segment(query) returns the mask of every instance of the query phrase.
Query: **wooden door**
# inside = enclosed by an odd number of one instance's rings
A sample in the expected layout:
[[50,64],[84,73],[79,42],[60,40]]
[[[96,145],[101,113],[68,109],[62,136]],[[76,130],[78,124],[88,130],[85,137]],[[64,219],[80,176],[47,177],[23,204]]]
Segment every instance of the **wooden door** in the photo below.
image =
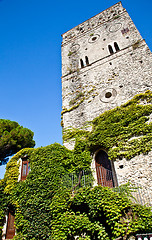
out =
[[114,187],[113,175],[112,172],[111,163],[106,152],[102,150],[100,150],[96,155],[95,160],[96,168],[97,178],[98,184],[102,185],[103,186]]
[[15,235],[15,228],[14,224],[15,218],[14,211],[13,210],[9,210],[8,215],[7,227],[6,232],[6,239],[13,239],[13,238]]

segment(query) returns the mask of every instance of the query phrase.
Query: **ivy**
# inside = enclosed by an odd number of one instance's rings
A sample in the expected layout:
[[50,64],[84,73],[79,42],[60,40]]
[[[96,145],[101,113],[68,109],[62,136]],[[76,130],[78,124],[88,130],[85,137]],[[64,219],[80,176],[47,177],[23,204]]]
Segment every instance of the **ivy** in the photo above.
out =
[[4,193],[5,184],[4,180],[0,180],[0,239],[1,239],[3,224],[4,224],[4,220],[5,214],[7,210],[8,206],[8,197],[6,193]]
[[79,239],[96,239],[107,240],[114,239],[121,236],[122,237],[126,235],[129,236],[133,235],[136,233],[145,231],[150,232],[152,229],[152,214],[150,209],[133,203],[126,197],[122,196],[118,193],[107,187],[98,186],[92,189],[88,188],[80,189],[74,197],[71,197],[70,192],[63,191],[56,193],[52,200],[51,205],[52,227],[52,239],[74,239],[74,237],[79,236],[78,240]]
[[[132,190],[129,185],[125,185],[114,189],[99,186],[95,187],[77,188],[72,188],[70,175],[75,172],[78,181],[79,174],[83,170],[89,171],[92,159],[92,155],[96,149],[101,148],[107,149],[110,159],[115,159],[123,157],[130,158],[141,153],[146,153],[152,149],[152,125],[149,120],[152,113],[152,92],[147,92],[136,96],[125,104],[112,110],[105,112],[90,123],[93,129],[89,132],[86,127],[83,129],[64,129],[64,141],[69,141],[75,138],[75,146],[72,151],[56,143],[48,146],[35,149],[23,149],[13,156],[7,165],[4,179],[0,181],[0,225],[2,229],[5,214],[9,205],[13,205],[16,211],[15,215],[16,235],[13,240],[38,240],[42,239],[59,240],[74,240],[77,236],[77,239],[94,240],[113,240],[120,237],[124,239],[138,233],[152,232],[152,213],[150,208],[133,203],[130,198]],[[25,181],[18,182],[20,159],[27,155],[30,162],[31,169]],[[93,177],[90,181],[93,182]]]
[[145,93],[137,95],[131,100],[121,106],[105,112],[98,117],[93,120],[91,124],[92,126],[92,130],[93,131],[89,132],[84,129],[64,129],[63,134],[63,141],[70,141],[70,138],[76,141],[83,140],[86,144],[86,149],[93,153],[97,149],[102,148],[107,150],[109,158],[114,160],[125,157],[126,159],[130,159],[135,156],[141,153],[148,153],[152,148],[152,124],[148,122],[150,114],[152,114],[152,93],[149,91],[145,92]]
[[[71,108],[67,109],[66,108],[62,110],[64,111],[61,112],[61,116],[62,115],[67,112],[70,112],[75,109],[79,107],[79,106],[85,99],[85,97],[84,97],[80,99],[78,103],[72,106]],[[75,101],[75,103],[76,103],[76,102]]]

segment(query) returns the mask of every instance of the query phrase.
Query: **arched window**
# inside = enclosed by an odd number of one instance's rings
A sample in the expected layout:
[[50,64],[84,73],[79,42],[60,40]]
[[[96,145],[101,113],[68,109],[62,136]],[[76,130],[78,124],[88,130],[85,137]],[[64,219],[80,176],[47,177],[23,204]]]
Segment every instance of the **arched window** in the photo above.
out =
[[96,155],[95,158],[96,171],[98,184],[103,186],[114,187],[114,182],[112,169],[110,159],[109,161],[108,156],[106,152],[102,150],[99,150]]
[[114,42],[114,46],[117,53],[120,49],[117,43],[118,42]]
[[89,65],[89,61],[87,56],[85,56],[85,59],[86,65]]
[[80,60],[81,68],[85,67],[84,66],[83,60],[81,58]]
[[110,54],[113,54],[114,52],[111,45],[108,45],[108,47]]

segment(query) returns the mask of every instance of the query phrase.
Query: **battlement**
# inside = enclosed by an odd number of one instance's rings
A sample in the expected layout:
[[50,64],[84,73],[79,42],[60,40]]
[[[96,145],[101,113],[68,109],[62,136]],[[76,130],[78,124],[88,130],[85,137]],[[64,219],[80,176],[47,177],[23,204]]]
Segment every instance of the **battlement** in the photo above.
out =
[[87,32],[92,30],[93,29],[98,27],[102,24],[108,21],[119,18],[119,17],[126,9],[123,8],[121,1],[119,2],[105,10],[91,18],[82,23],[68,31],[63,34],[62,33],[63,40],[63,44],[65,44],[72,40],[73,39],[82,35]]

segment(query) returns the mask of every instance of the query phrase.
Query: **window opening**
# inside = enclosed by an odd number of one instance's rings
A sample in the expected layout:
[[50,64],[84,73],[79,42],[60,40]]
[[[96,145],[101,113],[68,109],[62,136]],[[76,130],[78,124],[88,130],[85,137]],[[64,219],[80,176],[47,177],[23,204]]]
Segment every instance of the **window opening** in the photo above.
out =
[[121,30],[122,34],[127,34],[125,33],[129,32],[129,29],[127,28],[123,28],[125,29]]
[[84,66],[83,60],[81,58],[80,60],[81,68],[85,67]]
[[113,54],[114,52],[111,45],[108,45],[108,47],[110,54]]
[[93,36],[92,41],[94,41],[98,38],[96,37],[94,37]]
[[105,98],[109,98],[113,95],[112,94],[111,92],[107,92],[105,95]]
[[115,42],[114,41],[114,46],[117,53],[120,49],[117,43]]
[[87,56],[85,56],[86,65],[89,65],[89,61]]
[[23,171],[22,176],[26,176],[27,174],[27,163],[23,163]]
[[13,239],[13,238],[15,235],[15,228],[14,224],[15,218],[15,213],[13,208],[9,208],[8,215],[7,227],[6,232],[6,239]]
[[110,159],[109,161],[108,156],[106,152],[102,150],[101,150],[96,154],[95,159],[96,171],[98,184],[103,186],[114,187],[114,185],[113,174]]
[[22,163],[21,174],[21,180],[25,180],[30,170],[30,162],[29,164],[28,160],[22,159]]

